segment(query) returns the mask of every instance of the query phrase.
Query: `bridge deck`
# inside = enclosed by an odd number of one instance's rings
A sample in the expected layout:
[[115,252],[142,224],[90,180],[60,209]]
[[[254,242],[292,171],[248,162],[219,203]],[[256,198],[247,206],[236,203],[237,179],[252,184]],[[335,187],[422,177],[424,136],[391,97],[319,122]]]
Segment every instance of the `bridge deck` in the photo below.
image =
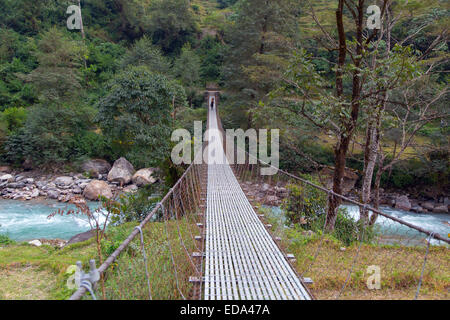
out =
[[311,299],[309,295],[287,261],[258,217],[241,188],[225,157],[221,141],[216,132],[211,131],[217,128],[216,110],[210,110],[209,115],[208,179],[207,194],[206,227],[205,290],[203,297],[207,300],[227,300],[248,299],[261,300],[267,299],[274,300],[307,300]]

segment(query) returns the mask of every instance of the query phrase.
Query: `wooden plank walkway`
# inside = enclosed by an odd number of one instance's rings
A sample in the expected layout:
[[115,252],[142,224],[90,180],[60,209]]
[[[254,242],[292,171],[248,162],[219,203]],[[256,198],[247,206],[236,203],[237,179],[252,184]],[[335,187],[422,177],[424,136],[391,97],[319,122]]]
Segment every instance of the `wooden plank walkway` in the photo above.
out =
[[209,110],[208,159],[208,177],[206,219],[205,273],[204,300],[307,300],[311,298],[282,253],[258,217],[241,188],[223,152],[222,142],[217,133],[217,121],[215,107],[212,111],[208,105]]

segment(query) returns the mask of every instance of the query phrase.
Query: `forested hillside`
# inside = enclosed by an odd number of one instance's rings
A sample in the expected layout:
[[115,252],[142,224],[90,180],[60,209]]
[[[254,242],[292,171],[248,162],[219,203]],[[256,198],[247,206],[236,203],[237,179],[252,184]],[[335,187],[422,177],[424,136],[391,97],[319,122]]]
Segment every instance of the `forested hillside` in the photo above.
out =
[[0,0],[0,163],[23,169],[74,171],[84,159],[101,158],[111,162],[124,155],[135,167],[170,166],[171,133],[176,126],[192,130],[194,120],[205,120],[204,89],[206,83],[217,82],[222,89],[221,114],[225,127],[281,128],[281,166],[291,172],[304,173],[318,171],[326,167],[343,169],[347,166],[359,171],[359,185],[370,194],[370,186],[405,189],[420,186],[433,186],[427,193],[440,195],[448,186],[449,169],[448,126],[449,101],[448,84],[448,54],[449,2],[440,0],[412,1],[389,1],[387,8],[383,7],[383,27],[378,33],[368,30],[359,15],[350,2],[343,1],[245,0],[81,0],[85,40],[79,30],[68,31],[66,9],[76,1],[39,0]]

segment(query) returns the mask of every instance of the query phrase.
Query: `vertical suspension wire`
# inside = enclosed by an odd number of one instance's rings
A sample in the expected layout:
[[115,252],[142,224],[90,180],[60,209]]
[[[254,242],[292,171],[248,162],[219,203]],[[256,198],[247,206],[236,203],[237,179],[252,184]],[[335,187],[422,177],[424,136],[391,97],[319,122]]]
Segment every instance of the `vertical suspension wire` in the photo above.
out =
[[186,246],[182,236],[179,224],[179,221],[178,206],[176,205],[175,190],[173,190],[172,197],[173,205],[173,209],[175,213],[175,219],[179,238],[181,246],[183,247],[186,254],[191,264],[197,273],[198,270],[197,267],[192,259],[192,257],[189,251]]
[[152,293],[149,274],[148,267],[147,257],[144,242],[144,237],[142,228],[139,226],[138,226],[134,228],[137,229],[140,233],[141,248],[144,260],[146,277],[148,289],[149,299],[152,300]]
[[418,299],[422,283],[425,269],[427,261],[427,258],[428,256],[431,243],[431,241],[433,238],[434,232],[432,232],[429,237],[423,264],[419,281],[416,293],[414,299],[415,300],[417,300]]

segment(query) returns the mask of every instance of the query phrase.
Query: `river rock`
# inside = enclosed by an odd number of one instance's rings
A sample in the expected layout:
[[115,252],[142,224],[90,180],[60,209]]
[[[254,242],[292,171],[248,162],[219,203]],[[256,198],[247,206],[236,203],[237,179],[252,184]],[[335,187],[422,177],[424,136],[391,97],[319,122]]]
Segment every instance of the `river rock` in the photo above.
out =
[[434,204],[431,202],[425,202],[421,204],[422,207],[429,211],[433,211],[434,209]]
[[74,187],[72,191],[73,191],[74,194],[81,194],[83,191],[80,187],[76,186],[78,187]]
[[60,192],[57,190],[48,190],[47,193],[47,197],[51,199],[58,199]]
[[65,244],[66,246],[72,244],[86,241],[90,239],[95,236],[95,231],[93,230],[91,230],[86,232],[78,234],[74,236]]
[[432,211],[434,213],[446,213],[450,212],[448,210],[448,205],[439,205],[435,207],[434,208]]
[[157,180],[153,175],[155,173],[155,169],[153,168],[144,168],[146,169],[141,169],[136,172],[132,177],[132,181],[136,186],[140,187],[151,184],[155,183]]
[[107,198],[112,198],[113,195],[110,187],[106,182],[97,180],[92,180],[86,187],[83,192],[83,196],[87,199],[95,201],[99,200],[99,196],[103,196]]
[[410,211],[418,213],[424,212],[424,210],[421,206],[415,205],[413,206],[412,207]]
[[37,240],[31,240],[33,241],[29,241],[28,243],[35,246],[39,247],[43,245],[42,244],[41,241]]
[[410,211],[411,209],[411,203],[406,195],[401,195],[403,196],[400,196],[395,199],[395,208],[398,209],[406,211]]
[[136,185],[132,184],[133,185],[130,185],[124,188],[123,191],[123,192],[128,193],[133,193],[137,191],[138,191],[138,187]]
[[14,178],[11,174],[7,174],[0,176],[0,181],[6,181],[11,182],[15,179]]
[[57,177],[54,181],[55,185],[60,188],[68,188],[72,186],[74,182],[73,178],[69,176],[60,176],[62,177]]
[[91,160],[86,161],[82,164],[82,168],[83,172],[87,172],[96,177],[101,174],[108,174],[111,169],[111,165],[105,160],[101,159],[93,159]]
[[115,162],[112,168],[108,174],[107,180],[110,182],[117,182],[121,184],[122,185],[126,185],[130,183],[135,172],[135,170],[132,164],[125,159],[125,158],[122,157],[115,161]]
[[21,182],[12,182],[14,183],[10,183],[6,186],[9,188],[11,188],[18,189],[23,188],[25,187],[25,183]]
[[31,196],[30,194],[31,198],[37,198],[40,194],[40,193],[39,189],[34,189],[31,194]]
[[279,204],[279,198],[277,196],[273,195],[269,196],[268,196],[266,200],[266,203],[270,205],[274,205],[275,206]]

